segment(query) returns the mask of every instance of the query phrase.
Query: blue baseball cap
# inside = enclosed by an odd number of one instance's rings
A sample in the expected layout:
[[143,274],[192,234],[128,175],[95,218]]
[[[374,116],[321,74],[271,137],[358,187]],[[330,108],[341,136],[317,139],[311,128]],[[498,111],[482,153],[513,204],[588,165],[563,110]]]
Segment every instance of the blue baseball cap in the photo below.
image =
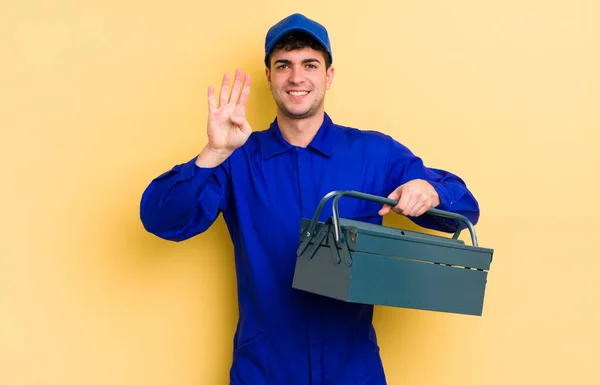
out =
[[318,41],[324,48],[328,54],[331,62],[332,62],[331,46],[327,30],[324,26],[313,20],[312,20],[301,14],[295,13],[283,19],[271,27],[267,33],[265,41],[265,63],[268,67],[268,58],[272,50],[278,41],[285,35],[294,31],[299,31],[307,33]]

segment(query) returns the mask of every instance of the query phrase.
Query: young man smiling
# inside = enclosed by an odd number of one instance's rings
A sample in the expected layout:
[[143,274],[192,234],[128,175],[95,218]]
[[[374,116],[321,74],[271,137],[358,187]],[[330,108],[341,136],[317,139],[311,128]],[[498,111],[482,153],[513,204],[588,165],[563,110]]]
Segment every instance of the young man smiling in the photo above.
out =
[[[142,196],[141,220],[148,231],[166,240],[181,241],[202,233],[222,214],[227,225],[234,245],[238,292],[239,319],[235,334],[230,378],[231,384],[272,385],[384,385],[386,381],[372,320],[373,306],[348,303],[292,289],[301,218],[311,218],[321,198],[332,190],[354,190],[399,200],[398,206],[391,207],[354,199],[340,200],[340,216],[381,225],[383,216],[391,210],[407,216],[421,226],[448,232],[456,230],[455,221],[421,214],[433,207],[462,214],[476,224],[479,216],[478,203],[459,177],[447,171],[425,167],[421,159],[388,135],[336,125],[324,110],[324,97],[334,78],[332,51],[327,31],[322,25],[300,14],[293,14],[269,28],[265,42],[266,78],[277,107],[277,116],[267,130],[253,132],[245,113],[251,86],[250,77],[237,69],[232,89],[229,94],[230,76],[224,75],[218,103],[213,87],[208,90],[208,142],[196,157],[167,171],[152,181]],[[330,215],[324,209],[320,221]]]
[[[334,70],[330,62],[329,55],[312,41],[310,37],[301,32],[288,34],[276,45],[267,59],[266,76],[276,104],[283,118],[293,121],[306,127],[318,127],[321,125],[323,118],[325,93],[329,88],[333,79]],[[313,136],[316,130],[314,129],[310,130]]]

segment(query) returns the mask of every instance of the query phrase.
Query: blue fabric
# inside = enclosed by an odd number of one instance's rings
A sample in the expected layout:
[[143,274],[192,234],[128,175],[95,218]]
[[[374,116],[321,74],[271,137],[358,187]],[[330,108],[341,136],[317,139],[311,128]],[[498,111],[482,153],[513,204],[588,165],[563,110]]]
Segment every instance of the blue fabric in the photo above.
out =
[[265,56],[264,60],[267,67],[270,67],[268,61],[269,56],[276,43],[285,35],[293,31],[303,32],[309,34],[321,44],[328,54],[331,63],[333,62],[331,45],[328,33],[325,27],[319,23],[299,13],[295,13],[283,19],[269,29],[265,38]]
[[[331,385],[336,384],[381,385],[386,383],[375,332],[372,324],[373,306],[346,303],[293,289],[292,282],[298,245],[301,218],[312,218],[320,199],[332,190],[352,190],[385,196],[407,181],[418,178],[428,180],[439,194],[441,203],[437,208],[463,214],[476,224],[479,216],[478,204],[461,179],[449,172],[425,167],[422,160],[388,135],[335,125],[326,113],[324,122],[311,144],[305,148],[290,146],[283,138],[275,120],[268,130],[256,132],[222,164],[214,168],[202,169],[195,165],[195,158],[174,167],[151,182],[141,199],[141,220],[148,231],[167,240],[182,241],[205,231],[222,212],[234,245],[239,304],[239,319],[234,339],[231,384],[267,385]],[[342,198],[339,202],[340,217],[381,224],[380,204],[351,198]],[[455,231],[454,220],[423,215],[412,220],[422,226],[445,231]],[[331,214],[331,200],[322,212],[320,220],[325,221]]]

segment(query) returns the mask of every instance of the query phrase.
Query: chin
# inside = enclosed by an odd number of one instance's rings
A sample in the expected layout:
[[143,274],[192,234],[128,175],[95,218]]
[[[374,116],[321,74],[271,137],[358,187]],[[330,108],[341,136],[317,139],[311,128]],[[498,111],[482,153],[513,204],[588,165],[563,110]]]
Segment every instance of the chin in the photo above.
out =
[[279,111],[287,117],[291,119],[304,119],[312,117],[316,115],[319,110],[319,104],[309,103],[309,105],[287,103],[282,100],[275,100]]
[[289,118],[296,119],[303,119],[311,117],[315,115],[316,111],[310,110],[312,109],[296,111],[287,109],[283,111]]

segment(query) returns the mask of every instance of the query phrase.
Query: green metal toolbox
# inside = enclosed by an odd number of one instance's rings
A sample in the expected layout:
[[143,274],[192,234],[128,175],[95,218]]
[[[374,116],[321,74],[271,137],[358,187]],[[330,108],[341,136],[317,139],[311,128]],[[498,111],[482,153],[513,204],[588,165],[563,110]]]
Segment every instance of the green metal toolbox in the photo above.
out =
[[[429,209],[426,213],[463,221],[470,232],[472,245],[467,245],[459,238],[461,225],[452,238],[377,225],[338,217],[338,202],[341,197],[351,197],[395,206],[398,202],[390,199],[354,191],[333,191],[323,197],[312,219],[302,219],[301,232],[292,286],[297,289],[349,302],[481,316],[488,273],[492,261],[493,249],[479,247],[473,226],[467,218],[461,215],[436,209]],[[327,200],[334,198],[331,217],[325,222],[317,221]]]

